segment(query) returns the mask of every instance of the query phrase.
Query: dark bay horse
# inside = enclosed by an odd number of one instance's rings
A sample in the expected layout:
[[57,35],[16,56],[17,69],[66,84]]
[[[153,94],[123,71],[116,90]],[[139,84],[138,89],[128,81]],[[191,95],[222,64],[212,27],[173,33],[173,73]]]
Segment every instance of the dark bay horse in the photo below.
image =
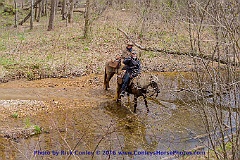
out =
[[[148,79],[151,80],[145,85],[143,86],[137,85],[137,83],[132,80],[129,85],[126,91],[130,94],[133,94],[134,96],[134,113],[136,113],[137,103],[137,99],[142,96],[144,99],[145,105],[148,113],[149,111],[149,110],[146,98],[147,98],[147,94],[150,92],[150,88],[153,89],[153,94],[148,96],[154,96],[152,95],[156,94],[156,98],[160,92],[158,85],[153,79],[152,77]],[[118,76],[117,95],[117,101],[120,102],[121,100],[120,94],[122,85],[122,82],[121,77]]]
[[[117,61],[112,61],[106,62],[105,66],[104,79],[104,88],[106,91],[109,87],[109,83],[114,74],[118,74],[117,81],[117,93],[116,97],[118,103],[119,102],[121,101],[120,95],[120,91],[122,86],[122,79],[123,75],[121,76],[120,76],[122,73],[122,69],[124,66],[125,65],[121,63],[121,58],[123,58],[119,56],[117,59]],[[149,93],[149,89],[152,88],[154,92],[151,96],[153,96],[155,93],[157,98],[158,94],[160,91],[158,87],[158,84],[153,80],[153,76],[148,79],[150,80],[149,83],[143,86],[140,86],[135,83],[132,81],[128,87],[127,93],[135,95],[134,96],[134,111],[136,114],[137,101],[138,97],[141,97],[141,95],[144,99],[147,110],[148,113],[149,111],[146,98],[147,97],[147,93]]]

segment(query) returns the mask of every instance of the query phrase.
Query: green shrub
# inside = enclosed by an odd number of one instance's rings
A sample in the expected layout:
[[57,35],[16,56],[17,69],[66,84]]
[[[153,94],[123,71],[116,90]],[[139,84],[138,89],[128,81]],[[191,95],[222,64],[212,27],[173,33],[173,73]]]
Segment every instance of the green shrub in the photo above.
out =
[[13,119],[14,118],[18,118],[18,112],[17,114],[16,112],[12,114]]
[[34,126],[35,132],[36,134],[40,134],[42,132],[41,127],[40,127],[37,125]]
[[25,122],[25,128],[29,128],[31,125],[30,119],[28,117],[26,118],[24,124]]
[[4,8],[2,14],[5,15],[14,15],[15,13],[14,7],[11,5],[6,5],[5,3]]
[[7,49],[5,45],[1,42],[0,43],[0,51],[5,51]]
[[33,80],[34,78],[34,73],[32,71],[28,71],[27,73],[27,77],[26,75],[27,80]]
[[[1,56],[0,59],[0,65],[5,66],[7,66],[12,65],[17,63],[11,58],[3,56]],[[1,47],[1,46],[0,45],[0,47]]]

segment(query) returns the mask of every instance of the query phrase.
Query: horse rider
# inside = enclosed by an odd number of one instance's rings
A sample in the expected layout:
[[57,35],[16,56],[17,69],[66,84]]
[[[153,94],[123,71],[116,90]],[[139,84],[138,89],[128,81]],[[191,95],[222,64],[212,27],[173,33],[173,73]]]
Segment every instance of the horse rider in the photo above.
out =
[[130,56],[124,59],[123,62],[125,65],[125,67],[123,69],[127,70],[126,71],[123,77],[123,82],[121,90],[120,96],[123,97],[127,88],[129,84],[130,80],[139,75],[141,71],[141,67],[139,59],[137,57],[137,53],[136,51],[132,51]]
[[131,53],[133,49],[133,43],[132,42],[128,42],[126,48],[125,47],[122,51],[122,58],[124,59],[132,55],[131,54]]
[[121,59],[124,59],[130,56],[132,51],[133,43],[129,41],[127,44],[126,48],[122,50],[121,56],[120,54],[118,54],[116,55],[114,60],[112,59],[109,64],[110,67],[116,68],[120,68],[121,64]]

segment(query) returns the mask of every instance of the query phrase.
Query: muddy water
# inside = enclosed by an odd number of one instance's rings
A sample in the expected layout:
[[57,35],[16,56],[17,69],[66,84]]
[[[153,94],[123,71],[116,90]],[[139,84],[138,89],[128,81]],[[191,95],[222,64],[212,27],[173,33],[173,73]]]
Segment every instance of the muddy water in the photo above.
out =
[[[155,74],[158,78],[161,91],[160,95],[156,98],[148,99],[150,113],[147,113],[142,99],[140,98],[138,102],[137,114],[132,113],[133,109],[133,97],[130,97],[130,103],[125,96],[121,105],[116,104],[114,99],[115,89],[115,78],[110,82],[111,89],[107,91],[102,90],[102,81],[103,77],[100,75],[92,75],[85,77],[69,79],[47,79],[35,81],[16,81],[3,84],[0,84],[0,112],[1,124],[0,131],[17,128],[25,128],[29,125],[37,125],[42,127],[43,131],[41,134],[30,137],[11,140],[0,137],[0,155],[1,159],[16,159],[20,160],[29,159],[131,159],[157,159],[169,156],[159,155],[151,155],[145,152],[166,151],[177,151],[188,150],[201,145],[199,141],[192,138],[205,132],[199,116],[193,106],[189,103],[183,103],[182,100],[189,100],[192,96],[178,95],[174,91],[182,87],[191,80],[191,74],[162,73]],[[12,118],[14,113],[18,113],[18,118]]]

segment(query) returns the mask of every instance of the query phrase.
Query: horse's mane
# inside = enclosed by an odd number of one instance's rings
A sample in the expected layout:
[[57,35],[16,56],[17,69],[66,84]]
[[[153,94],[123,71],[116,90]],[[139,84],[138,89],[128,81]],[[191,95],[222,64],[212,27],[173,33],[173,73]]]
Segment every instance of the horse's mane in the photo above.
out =
[[148,85],[149,85],[152,80],[156,82],[158,81],[158,78],[156,76],[150,75],[141,75],[136,77],[131,81],[139,87],[144,87]]

